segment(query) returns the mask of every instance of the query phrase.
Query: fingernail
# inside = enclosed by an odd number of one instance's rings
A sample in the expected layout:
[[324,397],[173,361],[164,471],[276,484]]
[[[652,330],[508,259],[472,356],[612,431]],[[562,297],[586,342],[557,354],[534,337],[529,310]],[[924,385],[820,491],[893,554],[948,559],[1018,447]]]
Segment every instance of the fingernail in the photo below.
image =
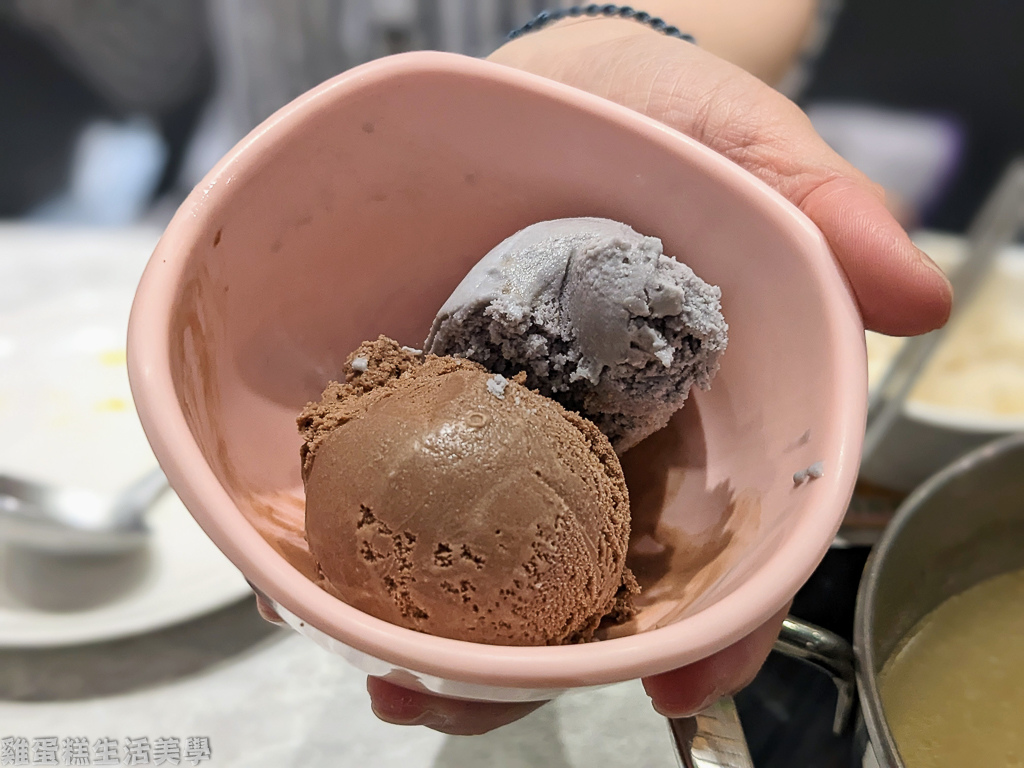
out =
[[683,710],[672,712],[667,711],[660,707],[652,699],[652,704],[655,711],[665,717],[673,719],[692,717],[715,703],[722,695],[717,693],[712,693],[691,710]]
[[926,252],[918,248],[917,251],[921,262],[930,269],[942,277],[945,282],[949,285],[949,280],[946,274]]
[[449,723],[449,719],[443,714],[427,709],[415,714],[384,712],[378,709],[375,702],[371,701],[371,709],[377,718],[388,723],[403,726],[422,726],[435,729],[446,727]]
[[263,619],[278,626],[284,626],[285,622],[273,607],[259,594],[256,595],[256,603],[258,612]]

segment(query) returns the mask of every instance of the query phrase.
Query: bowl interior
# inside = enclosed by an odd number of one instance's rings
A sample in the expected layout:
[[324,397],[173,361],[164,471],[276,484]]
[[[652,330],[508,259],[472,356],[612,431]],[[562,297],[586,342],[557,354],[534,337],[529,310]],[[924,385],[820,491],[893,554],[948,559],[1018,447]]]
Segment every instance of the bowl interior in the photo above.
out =
[[[435,312],[470,267],[495,244],[527,224],[559,217],[602,215],[663,239],[665,250],[720,287],[731,340],[712,390],[696,393],[668,428],[624,456],[634,509],[632,563],[645,587],[641,616],[625,633],[671,624],[718,603],[776,560],[764,593],[774,605],[749,605],[728,631],[748,630],[779,608],[814,567],[838,526],[856,471],[865,389],[863,328],[821,236],[804,218],[744,172],[670,131],[595,98],[489,64],[436,54],[409,54],[345,74],[281,111],[224,160],[173,221],[149,268],[157,282],[162,260],[179,264],[166,339],[175,397],[195,446],[157,447],[158,455],[197,449],[235,506],[195,498],[189,508],[231,557],[228,527],[255,526],[295,568],[311,568],[301,535],[303,501],[295,417],[341,371],[343,360],[358,343],[384,333],[408,345],[420,347]],[[792,474],[823,460],[825,477],[797,486]],[[300,614],[305,596],[278,594],[275,598]],[[778,562],[786,551],[803,553],[788,563]]]

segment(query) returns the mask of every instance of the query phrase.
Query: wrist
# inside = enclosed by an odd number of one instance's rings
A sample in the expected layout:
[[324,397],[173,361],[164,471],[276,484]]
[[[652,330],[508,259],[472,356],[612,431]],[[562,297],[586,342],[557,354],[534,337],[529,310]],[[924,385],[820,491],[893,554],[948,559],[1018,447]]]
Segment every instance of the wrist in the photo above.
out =
[[513,66],[522,67],[536,52],[548,57],[556,50],[560,54],[593,46],[603,46],[640,37],[665,37],[655,30],[631,20],[617,18],[580,16],[561,19],[506,42],[486,58],[490,60]]
[[647,27],[668,36],[694,43],[696,39],[690,34],[682,31],[659,16],[626,5],[590,3],[542,11],[523,25],[509,33],[508,39],[512,40],[563,20],[607,19],[612,20],[627,20]]
[[[770,84],[776,82],[789,69],[809,34],[819,0],[774,0],[770,4],[760,0],[731,0],[710,4],[703,0],[647,0],[641,9],[696,37],[704,51],[737,65]],[[522,63],[548,41],[552,49],[546,56],[552,56],[556,49],[606,43],[641,37],[670,39],[663,33],[635,20],[600,15],[572,17],[548,23],[505,44],[490,56],[491,60],[523,68]],[[670,40],[674,45],[662,49],[666,55],[679,56],[697,55],[677,40]]]

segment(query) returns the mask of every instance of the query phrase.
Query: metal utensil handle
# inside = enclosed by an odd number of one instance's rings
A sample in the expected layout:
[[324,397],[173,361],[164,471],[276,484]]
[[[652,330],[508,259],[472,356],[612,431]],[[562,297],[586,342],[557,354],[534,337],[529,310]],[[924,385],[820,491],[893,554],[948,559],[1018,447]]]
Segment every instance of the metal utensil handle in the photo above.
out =
[[837,701],[833,724],[833,732],[838,736],[845,731],[851,719],[856,695],[855,658],[851,645],[839,635],[799,619],[786,617],[780,634],[774,645],[774,650],[788,656],[805,662],[828,674],[837,688]]
[[[672,718],[668,720],[682,768],[754,768],[733,698],[726,697],[694,716],[686,718]],[[786,617],[773,650],[812,665],[829,675],[837,687],[837,702],[832,731],[839,736],[846,730],[852,715],[856,692],[855,659],[852,647],[841,637],[825,629],[792,617]]]
[[129,486],[121,492],[115,502],[114,511],[114,518],[119,522],[133,522],[140,517],[140,513],[149,509],[163,493],[169,489],[168,481],[161,468],[157,466]]
[[955,297],[953,312],[945,327],[908,340],[890,365],[884,377],[872,393],[869,402],[865,438],[862,450],[862,462],[867,462],[881,444],[902,410],[902,404],[955,317],[969,304],[999,252],[1013,241],[1024,218],[1024,158],[1016,158],[1009,166],[973,221],[967,233],[967,251],[965,259],[950,277]]
[[727,696],[691,718],[668,718],[670,730],[675,743],[682,768],[753,768],[753,763],[733,699]]

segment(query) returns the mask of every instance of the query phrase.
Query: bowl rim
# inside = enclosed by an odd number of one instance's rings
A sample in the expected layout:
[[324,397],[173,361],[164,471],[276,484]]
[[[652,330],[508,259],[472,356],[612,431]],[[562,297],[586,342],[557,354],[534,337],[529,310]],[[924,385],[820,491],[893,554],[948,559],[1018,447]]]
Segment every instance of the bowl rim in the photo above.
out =
[[[626,107],[560,83],[494,63],[450,53],[414,52],[382,58],[341,73],[282,107],[235,146],[195,188],[168,224],[140,281],[129,321],[127,352],[130,384],[144,430],[173,487],[204,531],[256,587],[310,625],[358,651],[415,672],[466,683],[514,688],[559,688],[612,683],[664,672],[709,656],[746,636],[784,608],[821,561],[840,525],[856,481],[866,411],[867,373],[863,326],[850,289],[822,234],[797,207],[750,173],[686,135]],[[432,636],[385,622],[340,602],[305,577],[270,546],[248,522],[214,475],[179,409],[172,377],[169,338],[175,298],[195,243],[209,235],[206,222],[235,172],[249,168],[262,150],[288,140],[289,133],[324,102],[332,102],[371,86],[426,73],[467,79],[559,102],[600,121],[610,122],[721,179],[791,237],[827,301],[822,320],[834,338],[835,383],[837,458],[824,477],[805,488],[796,508],[802,519],[753,574],[724,597],[679,622],[635,635],[579,645],[530,647],[487,645]]]
[[[884,566],[894,559],[892,552],[902,538],[906,538],[905,530],[920,510],[942,494],[959,479],[1024,449],[1024,433],[1014,433],[990,440],[947,464],[922,483],[902,502],[869,556],[859,581],[855,604],[853,644],[858,661],[857,680],[858,696],[871,743],[884,751],[890,765],[904,768],[881,696],[879,655],[876,651],[874,623],[880,601],[878,594],[884,575]],[[949,594],[943,602],[954,596]]]
[[943,429],[957,435],[964,434],[988,435],[994,438],[1001,435],[1024,431],[1024,415],[1005,415],[991,414],[970,409],[936,405],[925,401],[908,400],[904,405],[904,417],[931,426]]

